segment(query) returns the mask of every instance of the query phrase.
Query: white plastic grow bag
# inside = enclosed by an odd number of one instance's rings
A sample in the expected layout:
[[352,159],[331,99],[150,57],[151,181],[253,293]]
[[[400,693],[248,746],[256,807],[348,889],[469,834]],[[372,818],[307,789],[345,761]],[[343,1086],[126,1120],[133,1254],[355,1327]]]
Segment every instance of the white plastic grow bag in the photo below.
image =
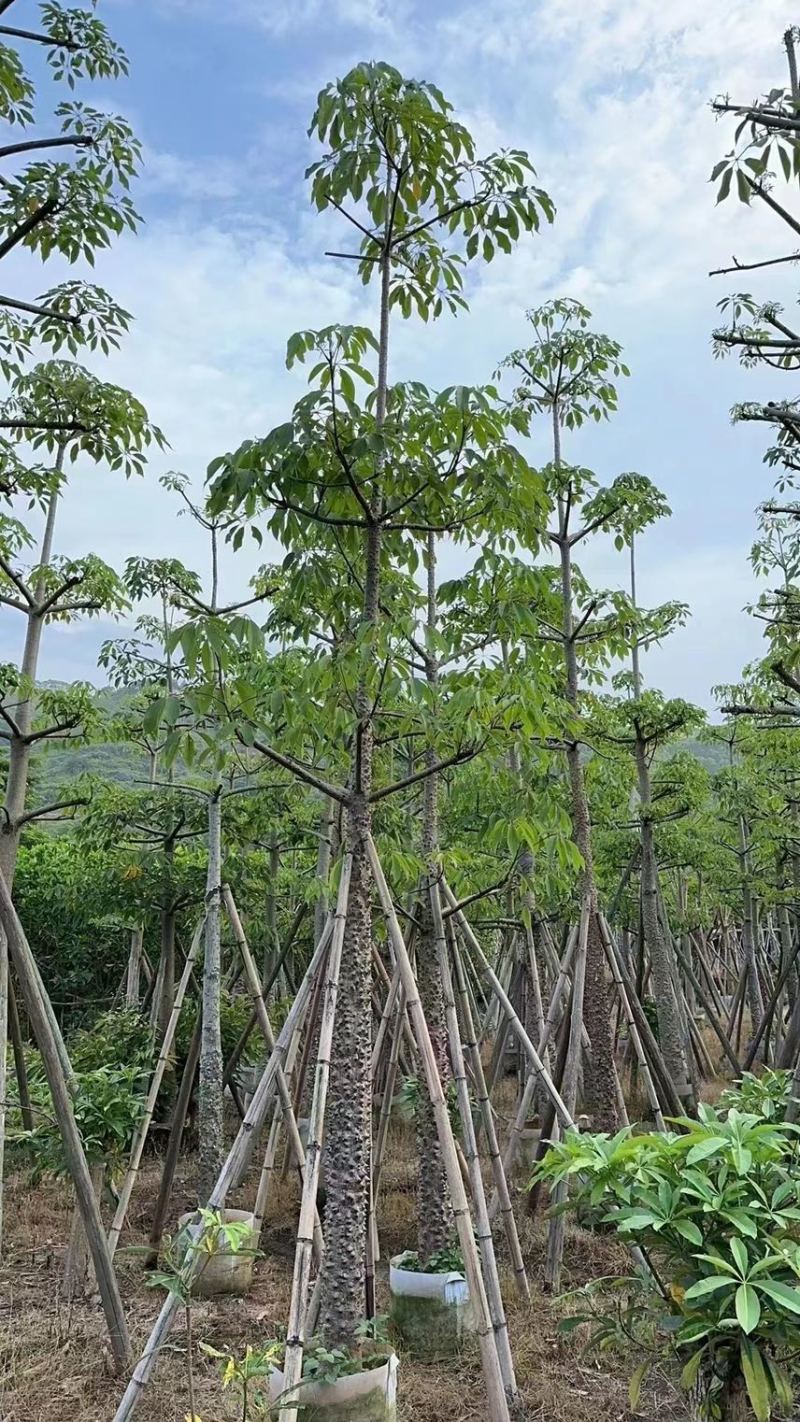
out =
[[[252,1212],[232,1209],[222,1211],[223,1223],[245,1223],[250,1226],[251,1235],[242,1248],[235,1251],[222,1247],[212,1254],[201,1254],[199,1265],[200,1270],[192,1284],[192,1294],[197,1297],[209,1297],[220,1294],[246,1294],[251,1287],[253,1275],[255,1242],[255,1217]],[[179,1235],[198,1222],[197,1211],[182,1215],[179,1221]]]
[[[398,1357],[392,1353],[384,1365],[339,1378],[330,1383],[301,1382],[298,1391],[298,1401],[305,1408],[346,1408],[352,1403],[354,1407],[352,1415],[354,1419],[358,1417],[357,1404],[379,1390],[383,1395],[385,1406],[384,1417],[390,1422],[396,1416]],[[287,1388],[282,1370],[274,1369],[270,1375],[270,1402],[273,1407],[281,1401]]]

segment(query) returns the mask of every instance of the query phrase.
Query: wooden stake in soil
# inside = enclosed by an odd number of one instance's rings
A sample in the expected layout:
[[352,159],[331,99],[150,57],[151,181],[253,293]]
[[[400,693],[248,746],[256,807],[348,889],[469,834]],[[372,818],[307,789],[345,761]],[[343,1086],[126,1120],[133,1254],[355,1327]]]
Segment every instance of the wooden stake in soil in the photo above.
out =
[[299,1400],[298,1386],[302,1375],[305,1318],[311,1266],[322,1138],[330,1072],[330,1061],[336,1012],[339,976],[353,854],[347,853],[342,867],[324,990],[319,1043],[309,1124],[307,1154],[299,1219],[283,1373],[286,1398],[281,1408],[279,1422],[296,1422]]
[[61,1135],[68,1171],[74,1183],[77,1206],[81,1213],[94,1267],[115,1361],[120,1368],[127,1367],[131,1351],[126,1319],[93,1185],[73,1111],[72,1100],[58,1047],[33,969],[33,956],[12,901],[4,877],[0,873],[0,925],[4,931],[31,1024],[42,1058]]
[[416,1036],[437,1128],[467,1280],[473,1307],[492,1422],[511,1422],[480,1262],[474,1238],[468,1201],[461,1174],[452,1128],[433,1049],[410,960],[375,845],[370,834],[365,837],[371,869],[392,943]]

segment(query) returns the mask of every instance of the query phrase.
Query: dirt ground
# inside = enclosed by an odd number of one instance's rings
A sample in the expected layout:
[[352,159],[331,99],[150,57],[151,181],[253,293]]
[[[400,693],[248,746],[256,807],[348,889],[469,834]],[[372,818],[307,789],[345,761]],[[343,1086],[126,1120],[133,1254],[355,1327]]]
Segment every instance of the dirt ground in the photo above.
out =
[[[7,1186],[5,1255],[0,1268],[0,1422],[52,1422],[79,1418],[84,1422],[111,1422],[125,1382],[112,1374],[100,1305],[89,1300],[70,1306],[63,1297],[61,1278],[72,1210],[69,1186],[49,1180],[32,1187],[23,1176],[12,1176]],[[602,1366],[582,1355],[578,1340],[557,1334],[563,1306],[539,1290],[547,1225],[529,1221],[521,1204],[518,1212],[523,1251],[531,1283],[532,1302],[526,1305],[516,1293],[499,1250],[508,1320],[520,1393],[518,1422],[613,1422],[630,1417],[627,1378],[640,1359],[605,1358]],[[298,1191],[291,1180],[277,1190],[268,1209],[253,1289],[247,1297],[196,1302],[193,1313],[195,1339],[238,1354],[271,1338],[287,1317]],[[446,1365],[423,1366],[401,1355],[398,1413],[403,1422],[487,1422],[488,1414],[478,1358],[469,1355]],[[143,1257],[135,1250],[145,1242],[159,1177],[159,1159],[149,1157],[138,1186],[118,1256],[123,1295],[137,1357],[163,1299],[163,1292],[147,1287]],[[396,1128],[384,1172],[379,1209],[381,1249],[379,1308],[388,1307],[385,1261],[394,1253],[413,1245],[415,1226],[415,1169],[412,1137],[406,1128]],[[184,1422],[188,1410],[185,1328],[176,1325],[136,1416],[144,1422]],[[626,1255],[613,1241],[572,1228],[568,1229],[563,1287],[574,1287],[598,1275],[626,1270]],[[232,1400],[221,1388],[218,1367],[195,1347],[196,1407],[203,1422],[228,1422],[236,1416]],[[660,1378],[644,1388],[637,1417],[668,1422],[686,1417],[683,1404],[667,1379]],[[185,1161],[172,1198],[171,1220],[193,1205],[193,1161]],[[256,1189],[253,1175],[229,1204],[251,1206]]]

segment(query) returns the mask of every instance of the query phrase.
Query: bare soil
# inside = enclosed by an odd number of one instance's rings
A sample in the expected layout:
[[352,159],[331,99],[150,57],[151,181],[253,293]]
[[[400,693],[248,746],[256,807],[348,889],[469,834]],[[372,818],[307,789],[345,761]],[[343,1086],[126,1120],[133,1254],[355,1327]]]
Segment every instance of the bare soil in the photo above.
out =
[[[63,1295],[62,1272],[72,1207],[70,1186],[49,1179],[32,1188],[24,1176],[12,1176],[7,1185],[5,1256],[0,1267],[0,1422],[52,1422],[75,1418],[87,1422],[111,1422],[125,1382],[113,1373],[99,1303],[89,1300],[70,1305]],[[533,1298],[529,1306],[516,1293],[498,1241],[508,1319],[520,1392],[517,1422],[613,1422],[630,1417],[627,1378],[640,1359],[606,1355],[601,1365],[583,1354],[576,1335],[559,1336],[558,1324],[566,1306],[540,1291],[547,1223],[529,1220],[521,1197],[518,1219]],[[292,1179],[277,1188],[269,1207],[252,1291],[247,1298],[198,1301],[192,1310],[195,1339],[236,1354],[266,1341],[287,1320],[298,1190]],[[422,1366],[401,1355],[399,1415],[403,1422],[489,1422],[478,1357],[466,1356],[446,1365]],[[148,1286],[142,1253],[159,1179],[159,1159],[150,1157],[141,1175],[118,1257],[123,1294],[135,1349],[140,1352],[164,1296]],[[410,1131],[394,1127],[378,1205],[381,1247],[379,1307],[387,1307],[386,1262],[390,1255],[415,1244],[415,1164]],[[189,1406],[186,1378],[186,1331],[182,1320],[175,1328],[137,1413],[143,1422],[184,1422]],[[626,1271],[626,1254],[613,1240],[571,1228],[567,1232],[564,1288],[573,1288],[599,1275]],[[228,1422],[237,1416],[231,1396],[222,1391],[218,1367],[195,1346],[196,1408],[203,1422]],[[684,1404],[667,1379],[659,1377],[644,1388],[636,1416],[666,1422],[686,1417]],[[194,1206],[195,1161],[184,1161],[172,1199],[171,1220]],[[250,1206],[256,1189],[253,1175],[230,1204]]]

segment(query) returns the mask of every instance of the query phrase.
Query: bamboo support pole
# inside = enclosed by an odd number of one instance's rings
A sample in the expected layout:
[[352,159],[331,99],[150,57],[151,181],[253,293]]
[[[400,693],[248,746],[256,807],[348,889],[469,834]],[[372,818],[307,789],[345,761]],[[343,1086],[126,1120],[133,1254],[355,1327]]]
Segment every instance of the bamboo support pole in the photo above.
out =
[[[463,1145],[475,1218],[475,1236],[478,1246],[490,1318],[494,1333],[497,1356],[506,1393],[512,1400],[518,1393],[504,1308],[474,1124],[471,1109],[464,1054],[457,1017],[456,1004],[438,893],[438,882],[430,885],[431,908],[437,957],[442,983],[451,1060],[462,1127]],[[527,1285],[520,1255],[515,1263],[522,1267],[522,1277]]]
[[195,930],[186,959],[149,1087],[141,1121],[132,1144],[128,1166],[120,1193],[116,1211],[108,1236],[108,1246],[112,1259],[116,1251],[139,1170],[146,1140],[152,1120],[158,1095],[170,1056],[173,1042],[184,999],[202,938],[205,921],[203,916]]
[[[576,1107],[582,1052],[582,1036],[585,976],[587,959],[589,926],[592,908],[588,901],[582,904],[574,971],[567,1054],[564,1073],[560,1088],[567,1110],[574,1115]],[[559,1181],[550,1197],[557,1212],[551,1218],[548,1233],[544,1274],[544,1288],[556,1294],[559,1289],[565,1236],[566,1218],[562,1207],[567,1200],[568,1181]]]
[[[319,941],[244,1119],[208,1201],[209,1209],[218,1210],[224,1207],[229,1191],[239,1183],[247,1168],[255,1141],[262,1128],[275,1094],[275,1082],[278,1066],[283,1064],[298,1023],[306,1010],[311,986],[330,941],[332,925],[330,921]],[[127,1422],[141,1398],[161,1352],[168,1338],[181,1301],[178,1292],[170,1292],[166,1298],[115,1414],[114,1422]],[[196,1246],[204,1232],[204,1226],[199,1224],[190,1228],[189,1235],[194,1246],[184,1280],[188,1288],[200,1263]]]
[[[244,964],[247,983],[253,1000],[258,1020],[268,1051],[275,1052],[275,1038],[261,991],[260,979],[246,938],[230,887],[223,884],[222,897],[235,939]],[[290,1150],[303,1182],[306,1160],[305,1151],[300,1135],[291,1095],[283,1068],[280,1064],[276,1071],[276,1084]],[[313,1237],[315,1257],[321,1261],[323,1249],[322,1229],[315,1205],[314,1212]],[[349,858],[343,866],[349,880]],[[334,919],[334,939],[337,926]]]
[[656,1091],[646,1054],[643,1047],[629,999],[627,990],[622,978],[616,955],[609,947],[611,931],[605,919],[601,917],[600,926],[607,959],[617,991],[628,1028],[629,1036],[653,1114],[657,1130],[661,1133],[665,1132],[665,1124],[658,1095]]
[[[381,1176],[390,1125],[394,1092],[398,1071],[402,1038],[401,1024],[404,1007],[404,995],[401,983],[396,998],[395,1019],[393,1028],[387,1073],[384,1088],[375,1149],[373,1154],[371,1194],[374,1202],[378,1201]],[[380,1258],[380,1248],[378,1235],[376,1214],[374,1209],[371,1220],[372,1226],[372,1257],[376,1264]]]
[[74,1185],[77,1207],[82,1219],[92,1259],[114,1359],[118,1367],[125,1368],[130,1360],[131,1348],[126,1319],[100,1212],[73,1109],[69,1075],[65,1074],[57,1040],[43,999],[32,953],[3,876],[0,873],[0,927],[4,932],[33,1031],[40,1051],[60,1131],[68,1170]]
[[339,977],[353,854],[348,853],[345,858],[340,879],[323,996],[319,1042],[309,1123],[308,1144],[299,1218],[283,1372],[284,1382],[284,1398],[278,1422],[296,1422],[299,1400],[298,1386],[302,1375],[305,1319],[317,1212],[316,1201],[338,992]]
[[490,1412],[492,1422],[510,1422],[510,1415],[480,1261],[473,1232],[468,1200],[459,1165],[452,1128],[433,1049],[412,966],[373,839],[367,834],[365,843],[374,880],[400,972],[409,1012],[414,1027],[436,1125],[450,1192],[454,1219],[464,1260],[465,1271],[473,1307]]
[[[455,917],[477,964],[493,988],[500,1005],[505,1012],[510,1026],[523,1048],[534,1072],[553,1103],[563,1125],[569,1128],[574,1127],[574,1122],[540,1057],[489,962],[463,913],[457,909]],[[452,908],[456,906],[456,901],[447,883],[442,881],[445,895]]]
[[[471,1070],[480,1114],[483,1121],[496,1193],[517,1289],[526,1302],[530,1302],[530,1292],[506,1175],[500,1151],[495,1122],[475,1033],[474,1021],[467,991],[467,980],[455,932],[451,924],[450,943],[464,1034],[464,1046]],[[490,1225],[493,1217],[490,1211],[486,1213]]]

